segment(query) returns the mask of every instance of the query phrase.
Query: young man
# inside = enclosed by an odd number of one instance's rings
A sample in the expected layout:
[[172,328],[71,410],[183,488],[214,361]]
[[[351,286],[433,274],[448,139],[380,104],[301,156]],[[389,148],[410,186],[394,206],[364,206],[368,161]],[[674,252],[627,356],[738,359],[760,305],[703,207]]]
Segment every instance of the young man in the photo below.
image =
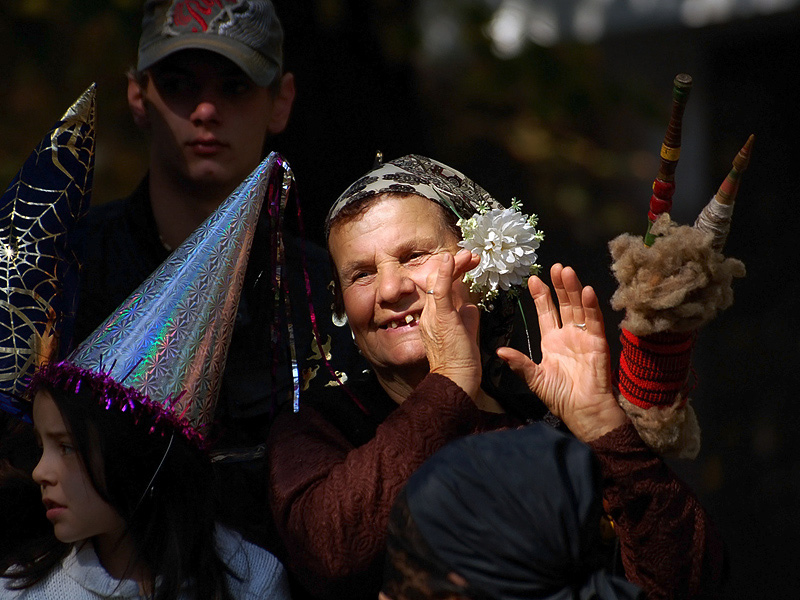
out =
[[[270,0],[146,0],[137,66],[128,79],[128,101],[135,122],[150,138],[149,171],[132,195],[93,208],[74,237],[82,266],[81,285],[74,340],[81,342],[190,234],[226,199],[267,154],[270,136],[285,129],[295,95],[293,75],[282,71],[282,29]],[[307,289],[302,266],[307,265],[315,315],[325,348],[332,341],[331,366],[346,373],[359,363],[348,331],[331,326],[330,272],[327,256],[321,248],[302,243],[285,231],[285,273],[291,317],[287,320],[285,297],[276,306],[268,258],[272,236],[266,219],[262,219],[254,243],[221,388],[212,452],[218,471],[223,522],[239,530],[252,541],[274,550],[276,542],[266,498],[267,476],[264,445],[271,416],[277,405],[291,400],[294,387],[292,366],[296,359],[302,385],[320,386],[333,379],[313,339]]]
[[288,121],[295,94],[293,74],[282,72],[282,29],[270,1],[246,1],[209,2],[205,11],[196,10],[198,2],[151,0],[146,3],[137,70],[128,77],[128,102],[136,124],[151,135],[148,192],[158,231],[164,244],[174,247],[189,235],[243,180],[261,162],[267,136],[283,131]]
[[[266,138],[285,129],[294,97],[294,76],[282,73],[282,29],[269,0],[243,0],[212,3],[204,13],[196,10],[192,0],[146,0],[137,68],[128,77],[128,101],[135,122],[150,138],[149,172],[131,196],[93,208],[78,241],[90,254],[100,243],[104,252],[86,257],[81,312],[76,328],[77,342],[103,320],[127,294],[121,288],[135,287],[228,196],[263,159]],[[101,297],[87,296],[86,289],[101,278],[106,286]],[[112,264],[110,254],[127,255],[125,264]],[[100,261],[108,263],[108,272],[99,273]]]

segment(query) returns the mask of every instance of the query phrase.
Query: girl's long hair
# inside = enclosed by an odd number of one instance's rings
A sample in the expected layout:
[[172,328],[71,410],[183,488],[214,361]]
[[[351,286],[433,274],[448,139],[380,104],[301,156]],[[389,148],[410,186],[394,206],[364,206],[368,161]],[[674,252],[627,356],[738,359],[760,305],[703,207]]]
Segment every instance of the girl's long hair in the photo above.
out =
[[[129,571],[145,571],[154,600],[176,599],[183,592],[199,600],[226,600],[231,598],[226,579],[230,572],[216,551],[212,468],[208,456],[179,433],[151,431],[152,423],[116,408],[106,409],[89,391],[89,386],[84,386],[75,394],[50,388],[42,388],[52,395],[73,438],[76,450],[86,468],[90,480],[98,494],[116,510],[124,520],[134,551]],[[57,543],[51,530],[50,544],[40,542],[37,552],[22,556],[16,567],[4,576],[16,580],[13,586],[22,590],[39,582],[68,553],[69,545]]]

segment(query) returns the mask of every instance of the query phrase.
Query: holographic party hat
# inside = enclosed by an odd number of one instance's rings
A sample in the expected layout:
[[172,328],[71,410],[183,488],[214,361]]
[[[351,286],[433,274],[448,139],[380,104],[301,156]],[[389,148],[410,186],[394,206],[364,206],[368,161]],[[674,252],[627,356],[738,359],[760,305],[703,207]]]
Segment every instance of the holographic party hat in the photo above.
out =
[[283,175],[290,169],[278,154],[272,153],[186,241],[118,307],[116,311],[61,363],[46,365],[36,373],[30,392],[34,393],[43,382],[68,392],[75,392],[88,385],[97,399],[108,407],[131,411],[135,418],[160,431],[176,430],[202,447],[205,428],[212,420],[250,250],[266,193],[280,193]]
[[78,263],[68,243],[70,231],[89,208],[95,152],[95,86],[91,85],[74,103],[34,149],[0,200],[0,408],[29,421],[30,403],[23,399],[24,391],[35,369],[43,362],[60,358],[59,349],[66,350],[69,344],[78,282]]

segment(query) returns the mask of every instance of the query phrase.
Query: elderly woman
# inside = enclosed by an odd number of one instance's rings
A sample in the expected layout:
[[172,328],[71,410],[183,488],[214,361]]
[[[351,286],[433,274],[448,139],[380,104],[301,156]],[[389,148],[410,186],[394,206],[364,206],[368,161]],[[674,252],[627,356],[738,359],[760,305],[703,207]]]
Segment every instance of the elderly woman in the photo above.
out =
[[[373,370],[363,379],[352,378],[327,397],[308,398],[297,414],[287,411],[277,416],[270,433],[271,498],[276,524],[285,545],[287,566],[301,585],[319,597],[375,598],[379,590],[390,507],[409,476],[430,456],[447,443],[468,434],[517,425],[546,416],[548,407],[583,442],[589,443],[603,468],[605,501],[619,533],[626,576],[656,596],[697,596],[717,583],[721,569],[720,544],[707,517],[691,493],[642,442],[612,395],[609,352],[598,302],[592,289],[583,287],[572,269],[554,265],[550,275],[560,304],[557,310],[544,283],[532,276],[528,284],[539,314],[542,360],[538,365],[514,349],[497,349],[507,343],[514,304],[506,291],[476,297],[461,279],[479,262],[471,252],[458,249],[464,227],[475,213],[499,206],[485,191],[463,175],[436,161],[412,155],[379,166],[352,185],[333,206],[327,218],[328,243],[336,274],[336,310],[347,319],[356,343]],[[537,398],[528,394],[526,403],[498,388],[494,360],[498,355],[522,376]],[[502,274],[488,272],[488,282],[503,282]],[[535,262],[535,256],[519,257],[517,262]],[[476,301],[491,309],[479,314]]]

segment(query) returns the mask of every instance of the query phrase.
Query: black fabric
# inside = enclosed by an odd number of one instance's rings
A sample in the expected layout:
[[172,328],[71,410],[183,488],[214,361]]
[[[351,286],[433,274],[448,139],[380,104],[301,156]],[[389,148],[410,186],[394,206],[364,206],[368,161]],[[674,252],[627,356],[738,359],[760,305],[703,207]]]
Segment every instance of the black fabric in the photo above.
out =
[[475,600],[490,599],[490,595],[470,585],[455,581],[450,576],[452,569],[439,558],[427,542],[415,523],[409,509],[407,499],[403,488],[391,509],[388,527],[387,554],[382,587],[382,592],[392,600],[427,600],[437,598],[463,597]]
[[[587,446],[542,422],[519,429],[493,432],[464,438],[448,445],[433,456],[409,479],[404,494],[410,518],[436,557],[452,571],[464,577],[471,588],[482,591],[472,597],[487,595],[498,600],[533,598],[561,599],[572,598],[622,599],[644,597],[637,587],[605,570],[608,553],[600,538],[601,509],[599,468]],[[398,589],[398,569],[388,569],[385,587]],[[394,535],[403,535],[401,522],[390,525],[400,530]],[[393,512],[395,518],[403,512]]]
[[131,195],[124,199],[92,207],[86,217],[79,222],[73,233],[73,243],[81,265],[80,287],[74,332],[73,347],[79,344],[100,325],[170,254],[161,244],[149,202],[148,179],[144,178]]
[[373,372],[369,371],[351,379],[346,384],[349,390],[362,405],[363,411],[351,396],[339,387],[329,387],[305,398],[303,402],[317,411],[330,423],[335,426],[350,444],[357,448],[365,444],[374,438],[378,427],[399,405],[391,399],[379,383]]

